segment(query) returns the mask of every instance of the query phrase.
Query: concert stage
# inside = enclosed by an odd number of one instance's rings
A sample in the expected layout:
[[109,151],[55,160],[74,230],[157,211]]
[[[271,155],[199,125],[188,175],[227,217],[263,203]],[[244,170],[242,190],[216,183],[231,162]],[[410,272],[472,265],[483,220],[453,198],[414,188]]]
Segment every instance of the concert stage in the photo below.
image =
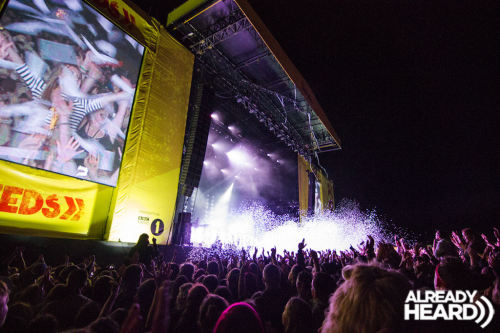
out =
[[[29,0],[23,0],[23,6],[3,2],[2,27],[5,40],[15,40],[15,46],[1,62],[0,80],[9,84],[4,106],[0,106],[0,116],[6,140],[0,140],[0,232],[32,236],[113,241],[120,250],[126,242],[135,242],[140,234],[147,233],[161,244],[192,244],[206,246],[217,240],[229,243],[240,243],[233,234],[255,234],[292,222],[298,224],[303,217],[334,207],[333,182],[321,165],[319,154],[340,149],[340,141],[309,86],[246,0],[188,1],[170,13],[166,22],[158,22],[128,1],[91,1],[70,7],[49,0],[47,9],[41,9]],[[53,95],[45,93],[50,79],[58,76],[72,88]],[[81,103],[81,108],[64,109],[61,99]],[[34,11],[41,12],[40,17],[56,15],[56,20],[31,19]],[[59,48],[61,56],[55,59],[47,47]],[[21,122],[37,124],[29,130],[22,129]],[[64,22],[69,25],[61,33],[56,27]],[[25,22],[44,30],[25,29]],[[29,42],[38,46],[28,52]]]

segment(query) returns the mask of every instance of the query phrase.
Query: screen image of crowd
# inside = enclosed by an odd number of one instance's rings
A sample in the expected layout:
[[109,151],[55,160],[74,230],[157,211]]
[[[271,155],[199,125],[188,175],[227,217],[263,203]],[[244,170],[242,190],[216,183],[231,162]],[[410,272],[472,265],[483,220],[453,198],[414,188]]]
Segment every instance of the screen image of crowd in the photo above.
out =
[[82,262],[72,262],[71,256],[52,266],[46,264],[53,261],[42,254],[32,262],[27,262],[23,249],[18,247],[13,253],[2,253],[0,280],[0,332],[164,332],[187,333],[336,332],[499,332],[498,314],[484,330],[472,321],[404,321],[403,316],[404,302],[410,290],[474,290],[491,301],[497,312],[500,305],[500,232],[496,227],[491,235],[479,235],[469,228],[447,237],[437,232],[432,244],[409,246],[402,238],[390,243],[375,243],[371,237],[357,247],[344,251],[314,251],[303,241],[294,249],[281,251],[252,248],[238,250],[215,245],[211,248],[193,248],[184,261],[179,259],[184,248],[177,247],[171,258],[165,258],[158,250],[155,239],[151,245],[148,235],[143,234],[120,264],[100,266],[98,258],[90,253]]
[[8,2],[0,20],[0,159],[55,172],[112,186],[116,184],[144,47],[84,2],[78,0],[44,1],[14,0]]

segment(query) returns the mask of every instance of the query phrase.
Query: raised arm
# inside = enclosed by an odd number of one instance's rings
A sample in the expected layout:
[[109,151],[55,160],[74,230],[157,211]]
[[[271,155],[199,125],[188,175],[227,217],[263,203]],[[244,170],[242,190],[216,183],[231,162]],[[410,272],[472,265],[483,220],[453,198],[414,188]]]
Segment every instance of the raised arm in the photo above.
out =
[[305,240],[304,238],[298,245],[297,258],[297,265],[301,267],[305,267],[305,262],[303,250],[306,247]]

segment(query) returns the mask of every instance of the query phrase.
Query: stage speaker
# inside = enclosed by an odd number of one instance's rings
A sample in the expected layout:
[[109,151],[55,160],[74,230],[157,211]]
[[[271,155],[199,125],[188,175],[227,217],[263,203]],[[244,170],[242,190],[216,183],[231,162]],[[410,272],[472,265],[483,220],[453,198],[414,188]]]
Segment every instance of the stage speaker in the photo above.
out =
[[191,213],[182,212],[178,214],[177,224],[176,222],[173,234],[172,241],[173,244],[180,245],[189,244],[191,236]]
[[188,117],[186,129],[183,159],[180,175],[180,183],[182,186],[181,194],[190,198],[195,187],[198,187],[202,171],[206,149],[207,141],[211,123],[211,111],[213,110],[214,98],[213,92],[206,88],[205,75],[203,67],[195,62]]

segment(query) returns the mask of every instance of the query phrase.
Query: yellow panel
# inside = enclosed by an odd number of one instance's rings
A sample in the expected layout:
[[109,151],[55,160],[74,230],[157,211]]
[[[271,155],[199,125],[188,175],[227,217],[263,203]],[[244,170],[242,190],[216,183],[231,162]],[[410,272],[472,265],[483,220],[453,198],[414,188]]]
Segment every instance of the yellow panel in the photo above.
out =
[[302,156],[298,155],[298,174],[299,196],[299,204],[300,216],[306,216],[308,209],[308,202],[309,184],[308,171],[311,171],[311,168],[309,162],[305,160]]
[[110,203],[112,196],[113,188],[106,186],[16,164],[0,160],[0,231],[6,233],[20,233],[44,236],[58,236],[84,238],[101,238],[105,228]]
[[187,115],[194,56],[176,41],[161,26],[156,51],[146,50],[139,86],[139,93],[134,109],[122,163],[122,167],[116,194],[116,202],[112,210],[112,222],[107,236],[108,240],[135,242],[141,233],[147,233],[152,237],[156,237],[159,243],[165,243],[174,217]]
[[318,176],[319,174],[319,178],[321,185],[321,200],[323,209],[328,209],[333,210],[334,208],[334,199],[333,182],[327,178],[325,174],[323,172],[319,171]]

